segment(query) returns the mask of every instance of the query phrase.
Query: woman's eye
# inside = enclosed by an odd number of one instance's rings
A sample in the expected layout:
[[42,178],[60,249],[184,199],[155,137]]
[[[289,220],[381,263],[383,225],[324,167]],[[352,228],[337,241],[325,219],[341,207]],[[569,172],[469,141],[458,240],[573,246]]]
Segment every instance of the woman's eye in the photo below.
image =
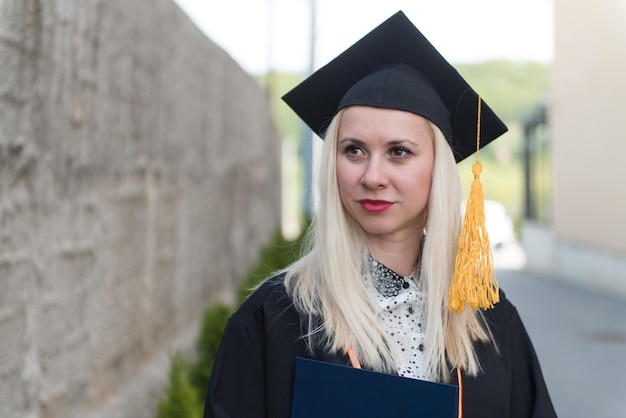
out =
[[390,153],[392,157],[397,158],[404,158],[411,154],[411,151],[404,147],[395,147],[391,149]]
[[344,150],[344,154],[345,154],[350,157],[357,157],[365,154],[362,148],[358,146],[354,145],[347,145]]

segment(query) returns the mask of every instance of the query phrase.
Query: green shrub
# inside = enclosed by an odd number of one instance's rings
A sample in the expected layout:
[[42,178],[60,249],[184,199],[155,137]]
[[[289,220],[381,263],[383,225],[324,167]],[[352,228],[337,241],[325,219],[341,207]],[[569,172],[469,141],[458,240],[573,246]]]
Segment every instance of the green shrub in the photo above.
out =
[[197,392],[191,385],[188,378],[189,363],[181,353],[177,352],[170,357],[170,365],[169,382],[165,390],[164,397],[160,399],[158,403],[157,418],[202,418],[203,403],[199,397]]
[[208,383],[215,358],[224,329],[229,318],[233,312],[233,308],[227,305],[219,303],[208,307],[203,314],[200,327],[198,338],[196,342],[197,360],[192,364],[189,373],[189,380],[200,396],[204,396],[208,387]]
[[[178,352],[170,358],[171,365],[170,379],[163,398],[159,400],[157,418],[198,418],[202,416],[204,400],[208,387],[208,383],[222,335],[228,320],[235,308],[219,302],[206,308],[201,319],[199,333],[196,343],[196,359],[193,363],[188,361]],[[253,288],[270,274],[287,266],[295,261],[300,255],[300,248],[304,234],[292,241],[287,240],[278,231],[273,237],[270,243],[261,249],[259,262],[250,269],[238,293],[240,304],[248,296]]]

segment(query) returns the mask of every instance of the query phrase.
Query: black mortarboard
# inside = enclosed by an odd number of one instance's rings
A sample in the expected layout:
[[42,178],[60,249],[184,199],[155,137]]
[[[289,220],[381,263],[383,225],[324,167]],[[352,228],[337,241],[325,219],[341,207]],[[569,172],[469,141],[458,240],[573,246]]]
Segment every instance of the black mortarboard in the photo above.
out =
[[[364,105],[409,111],[429,119],[440,128],[448,140],[458,162],[475,152],[477,140],[476,136],[478,103],[478,95],[461,76],[439,53],[401,11],[388,19],[326,65],[318,70],[285,95],[283,99],[317,135],[321,135],[338,110],[349,105]],[[482,106],[480,144],[481,148],[505,132],[508,128],[483,101]]]

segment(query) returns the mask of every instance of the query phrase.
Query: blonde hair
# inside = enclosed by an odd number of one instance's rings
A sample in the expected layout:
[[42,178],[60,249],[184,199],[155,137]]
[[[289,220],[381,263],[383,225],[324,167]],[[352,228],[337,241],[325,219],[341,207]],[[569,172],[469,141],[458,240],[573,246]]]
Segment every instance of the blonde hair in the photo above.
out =
[[[343,111],[339,111],[329,126],[323,146],[319,172],[319,208],[310,228],[303,257],[286,270],[285,285],[297,309],[309,317],[309,327],[304,337],[311,352],[321,349],[343,353],[352,348],[362,364],[371,369],[390,373],[395,372],[397,356],[393,344],[378,323],[374,306],[366,291],[363,277],[369,270],[365,268],[368,250],[362,230],[345,211],[341,203],[336,176],[337,133]],[[469,375],[476,375],[480,369],[474,350],[473,341],[489,340],[488,330],[478,314],[469,309],[460,314],[449,313],[446,306],[447,294],[453,272],[458,239],[461,226],[461,200],[459,176],[451,149],[439,128],[431,124],[434,135],[435,154],[434,167],[426,227],[427,237],[424,244],[420,271],[415,271],[415,277],[420,277],[427,293],[427,301],[424,307],[426,318],[425,354],[430,380],[446,381],[450,366],[463,368]]]

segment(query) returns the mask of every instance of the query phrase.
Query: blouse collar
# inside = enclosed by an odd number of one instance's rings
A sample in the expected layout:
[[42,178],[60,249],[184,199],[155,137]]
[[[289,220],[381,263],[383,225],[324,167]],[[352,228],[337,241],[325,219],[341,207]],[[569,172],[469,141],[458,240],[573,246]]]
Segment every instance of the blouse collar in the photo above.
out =
[[372,257],[368,255],[368,261],[373,279],[373,283],[376,290],[384,297],[390,297],[397,296],[401,288],[402,289],[406,289],[410,286],[408,281],[414,278],[413,274],[404,277],[398,274],[383,264],[379,262]]

